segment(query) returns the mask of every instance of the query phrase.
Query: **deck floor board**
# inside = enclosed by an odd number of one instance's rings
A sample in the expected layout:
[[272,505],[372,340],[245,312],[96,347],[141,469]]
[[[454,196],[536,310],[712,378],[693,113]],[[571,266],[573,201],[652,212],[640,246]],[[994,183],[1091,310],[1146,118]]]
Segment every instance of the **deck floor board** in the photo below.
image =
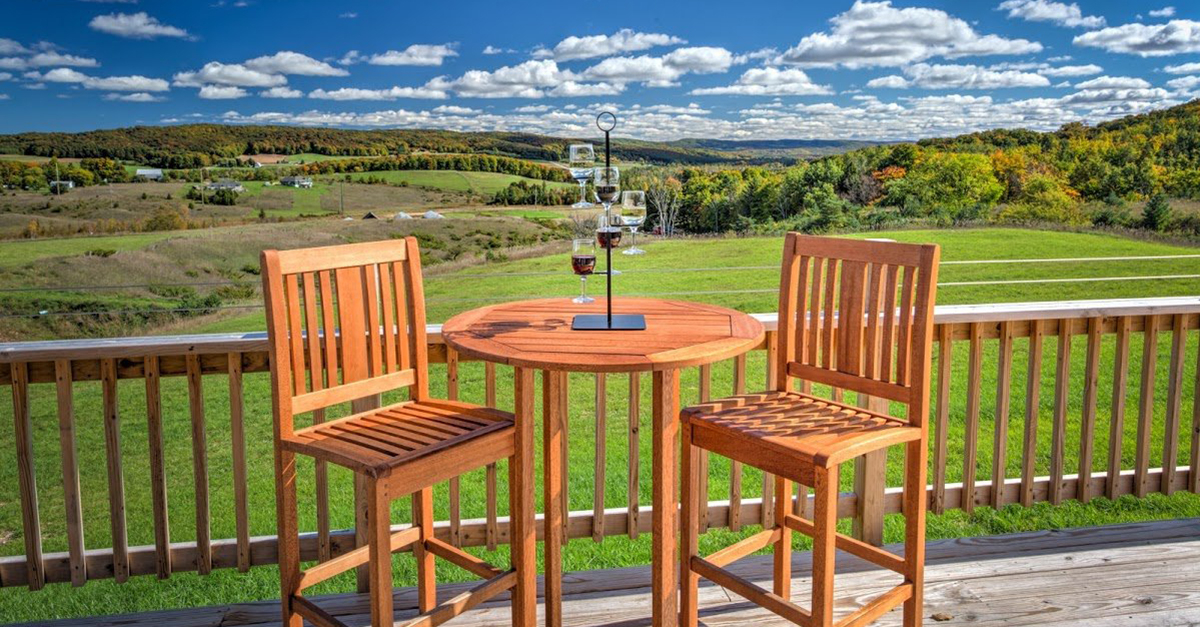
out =
[[[1155,626],[1200,625],[1200,518],[933,541],[927,547],[926,625],[1016,626],[1021,625]],[[564,626],[640,627],[649,624],[649,568],[639,567],[567,573],[564,582]],[[278,604],[272,601],[40,623],[49,627],[278,627]],[[835,589],[840,617],[899,582],[899,577],[839,551]],[[785,626],[786,622],[713,584],[706,584],[700,590],[701,623],[713,627]],[[313,599],[351,626],[370,625],[366,595],[340,594]],[[510,614],[506,599],[497,598],[451,623],[467,627],[508,625]],[[768,587],[772,564],[770,556],[752,556],[730,566],[734,573]],[[793,598],[806,606],[811,565],[809,552],[794,553]],[[397,623],[414,614],[416,596],[410,588],[396,590]],[[439,598],[448,598],[473,584],[449,584],[439,587]],[[882,626],[901,624],[899,611],[893,611],[876,623]]]

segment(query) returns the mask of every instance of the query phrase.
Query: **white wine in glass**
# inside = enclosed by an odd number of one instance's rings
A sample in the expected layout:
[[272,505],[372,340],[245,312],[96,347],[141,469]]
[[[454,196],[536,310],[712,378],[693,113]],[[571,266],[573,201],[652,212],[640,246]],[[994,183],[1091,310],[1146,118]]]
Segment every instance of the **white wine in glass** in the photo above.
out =
[[589,208],[594,205],[586,200],[586,183],[592,178],[595,159],[595,152],[592,144],[571,144],[569,148],[569,169],[572,176],[580,186],[580,201],[571,206],[578,209]]
[[626,255],[638,255],[645,254],[645,251],[637,247],[636,240],[636,233],[645,221],[646,215],[646,197],[644,191],[636,190],[623,191],[621,197],[621,221],[623,225],[629,228],[631,235],[631,247],[621,252]]

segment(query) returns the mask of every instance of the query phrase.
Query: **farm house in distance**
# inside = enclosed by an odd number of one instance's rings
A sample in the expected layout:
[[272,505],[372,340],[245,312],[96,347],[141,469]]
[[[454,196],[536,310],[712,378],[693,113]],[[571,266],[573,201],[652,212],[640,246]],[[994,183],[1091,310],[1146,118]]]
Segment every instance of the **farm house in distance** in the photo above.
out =
[[280,183],[283,185],[291,187],[309,189],[313,187],[313,181],[311,177],[295,176],[289,176],[281,178]]
[[156,168],[150,168],[144,169],[138,168],[135,173],[135,176],[143,178],[149,181],[161,181],[163,178],[163,170]]
[[218,181],[209,183],[206,185],[206,189],[213,191],[224,190],[228,190],[239,193],[246,191],[244,187],[240,182],[228,179],[223,179]]

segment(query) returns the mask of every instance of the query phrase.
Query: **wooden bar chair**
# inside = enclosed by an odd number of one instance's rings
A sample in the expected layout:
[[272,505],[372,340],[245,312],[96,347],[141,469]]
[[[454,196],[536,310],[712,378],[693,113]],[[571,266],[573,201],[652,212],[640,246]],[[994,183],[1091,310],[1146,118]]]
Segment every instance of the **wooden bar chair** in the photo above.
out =
[[[513,590],[513,624],[532,627],[536,610],[532,480],[532,424],[505,412],[469,404],[430,398],[424,297],[418,243],[412,236],[402,242],[390,241],[288,251],[264,251],[261,259],[267,316],[273,399],[278,538],[283,626],[301,627],[303,618],[322,627],[343,624],[301,594],[304,589],[354,567],[367,564],[372,627],[393,626],[392,552],[410,547],[417,562],[419,615],[410,625],[437,625],[504,591]],[[432,485],[505,457],[509,458],[512,569],[502,571],[434,536]],[[302,571],[297,522],[296,458],[298,454],[351,469],[365,499],[358,505],[358,538],[366,538],[366,544]],[[440,557],[486,580],[468,592],[436,606],[434,556]],[[393,533],[389,517],[391,501],[412,495],[413,525]],[[409,400],[366,411],[364,405],[378,407],[378,394],[407,387]],[[352,401],[352,416],[324,422],[326,408]],[[296,429],[293,417],[312,411],[313,425]]]
[[[681,575],[681,622],[688,627],[697,625],[697,588],[700,575],[799,625],[832,626],[835,547],[902,575],[904,581],[836,624],[864,626],[903,602],[903,625],[920,626],[922,609],[930,357],[939,247],[816,237],[790,233],[785,242],[780,291],[775,390],[707,402],[682,410],[683,468]],[[699,449],[710,451],[774,474],[775,526],[705,557],[698,556],[699,510]],[[906,446],[903,509],[906,518],[905,549],[903,558],[837,532],[840,464],[866,453],[899,444]],[[811,610],[790,602],[792,530],[812,536],[814,541]],[[769,592],[723,568],[741,557],[774,544],[773,590]],[[905,419],[813,396],[808,391],[814,383],[906,405]],[[815,513],[811,520],[792,514],[792,481],[815,488]],[[804,380],[802,391],[793,391],[792,377]]]

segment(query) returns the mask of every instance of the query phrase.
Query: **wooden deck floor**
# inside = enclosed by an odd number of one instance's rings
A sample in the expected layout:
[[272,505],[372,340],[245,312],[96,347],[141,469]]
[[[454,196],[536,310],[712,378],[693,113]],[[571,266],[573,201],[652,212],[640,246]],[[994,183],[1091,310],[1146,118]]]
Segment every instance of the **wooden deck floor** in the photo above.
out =
[[[1200,519],[1177,520],[930,542],[927,550],[926,625],[1155,626],[1200,625]],[[648,625],[649,571],[645,567],[569,573],[565,583],[564,615],[566,625],[625,627]],[[279,625],[277,602],[256,603],[45,623],[54,627],[93,625],[108,627],[271,627]],[[714,585],[701,585],[701,622],[714,627],[787,625],[783,620]],[[839,553],[836,592],[843,613],[898,582],[896,574],[873,568],[845,553]],[[353,626],[370,624],[365,596],[346,593],[317,599],[324,608]],[[508,602],[496,602],[479,608],[448,624],[466,627],[508,625]],[[753,556],[736,563],[731,570],[761,584],[770,580],[770,556]],[[810,572],[810,553],[796,553],[794,572],[800,576]],[[397,590],[397,608],[412,608],[416,600],[411,590]],[[807,599],[808,578],[799,576],[792,587],[797,599]],[[893,611],[877,624],[900,625],[899,611]],[[438,597],[448,596],[464,589],[463,585],[445,585]],[[398,621],[414,612],[409,609],[397,614]]]

